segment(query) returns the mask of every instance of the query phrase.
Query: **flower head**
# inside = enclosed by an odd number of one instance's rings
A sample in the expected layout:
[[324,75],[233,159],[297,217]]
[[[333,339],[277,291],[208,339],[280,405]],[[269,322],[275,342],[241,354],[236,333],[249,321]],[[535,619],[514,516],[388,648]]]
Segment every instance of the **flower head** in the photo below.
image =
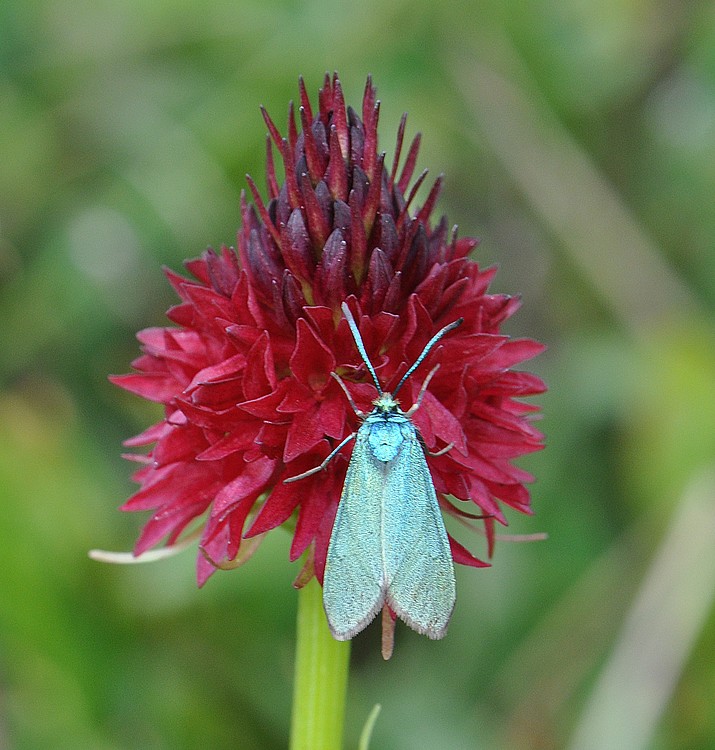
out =
[[[347,445],[323,470],[292,484],[283,482],[320,464],[337,445],[360,425],[333,372],[341,376],[360,410],[369,411],[377,393],[340,308],[345,300],[356,319],[368,356],[385,391],[390,393],[432,336],[441,328],[461,317],[465,322],[429,353],[429,362],[406,381],[399,394],[405,409],[416,401],[428,370],[440,364],[412,418],[427,449],[439,455],[427,459],[443,512],[466,518],[482,515],[491,552],[495,522],[506,523],[503,504],[529,514],[528,474],[512,464],[512,459],[542,447],[542,436],[527,418],[536,409],[518,400],[546,389],[539,378],[510,368],[542,351],[542,345],[530,340],[513,340],[499,332],[501,324],[519,308],[518,299],[486,291],[496,269],[481,269],[468,255],[478,243],[449,230],[445,217],[433,224],[431,215],[441,188],[439,177],[419,210],[411,206],[426,173],[412,181],[420,140],[418,134],[401,160],[405,118],[400,122],[394,159],[389,167],[377,144],[379,104],[368,78],[360,114],[345,105],[338,75],[325,78],[315,113],[301,79],[297,128],[292,104],[285,139],[267,113],[267,202],[249,176],[253,205],[242,194],[238,249],[210,250],[185,265],[192,279],[165,272],[181,301],[167,313],[173,327],[145,329],[138,334],[143,354],[133,362],[135,373],[111,378],[118,386],[165,406],[165,419],[126,443],[133,447],[152,445],[135,477],[140,487],[122,509],[153,512],[136,545],[135,556],[162,542],[173,546],[196,518],[203,522],[196,574],[201,585],[217,568],[246,556],[251,540],[285,523],[292,527],[291,560],[310,550],[308,573],[322,581],[327,549],[351,450]],[[466,565],[484,565],[464,547],[450,538],[453,560]],[[281,184],[274,163],[274,147],[280,156],[285,177]]]

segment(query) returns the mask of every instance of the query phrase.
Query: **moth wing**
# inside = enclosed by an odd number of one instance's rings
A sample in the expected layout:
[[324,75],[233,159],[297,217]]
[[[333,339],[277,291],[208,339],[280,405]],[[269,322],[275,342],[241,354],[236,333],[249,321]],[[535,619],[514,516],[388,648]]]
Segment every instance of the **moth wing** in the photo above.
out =
[[384,492],[384,549],[387,585],[387,601],[393,611],[413,629],[434,639],[444,637],[455,604],[456,590],[452,557],[446,530],[425,456],[414,429],[410,424],[412,431],[387,474]]
[[368,444],[369,427],[364,426],[358,431],[328,547],[323,587],[323,603],[331,632],[337,640],[348,640],[366,627],[381,609],[385,600],[385,588],[381,548],[381,510],[384,479],[384,469],[381,463],[375,460]]

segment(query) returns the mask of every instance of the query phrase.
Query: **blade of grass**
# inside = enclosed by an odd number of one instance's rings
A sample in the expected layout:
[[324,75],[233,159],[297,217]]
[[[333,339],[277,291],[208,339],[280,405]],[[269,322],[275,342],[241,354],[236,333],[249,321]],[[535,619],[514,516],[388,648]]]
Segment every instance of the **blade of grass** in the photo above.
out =
[[570,750],[596,750],[602,748],[626,748],[640,750],[650,747],[661,717],[694,644],[715,601],[715,467],[691,481],[678,507],[668,533],[656,553],[610,657],[589,699],[569,746]]
[[[636,220],[622,198],[559,121],[535,90],[529,90],[476,60],[461,60],[453,73],[466,104],[487,141],[530,203],[615,314],[636,334],[668,317],[678,319],[698,311],[698,304],[689,290]],[[472,139],[476,137],[472,123],[467,122],[467,136]],[[520,67],[517,52],[510,50],[516,70]],[[509,48],[508,41],[503,40],[502,51]]]

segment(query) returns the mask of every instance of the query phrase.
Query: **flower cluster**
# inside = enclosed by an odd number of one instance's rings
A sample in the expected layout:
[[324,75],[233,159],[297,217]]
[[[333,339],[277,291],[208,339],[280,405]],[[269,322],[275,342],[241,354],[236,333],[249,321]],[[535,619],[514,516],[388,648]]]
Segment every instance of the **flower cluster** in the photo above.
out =
[[[132,447],[151,446],[148,453],[133,457],[143,464],[134,476],[140,487],[122,509],[153,512],[136,545],[135,556],[162,542],[173,546],[196,518],[202,523],[197,573],[200,585],[217,569],[245,555],[249,540],[286,523],[292,530],[291,560],[310,550],[308,570],[322,580],[327,548],[351,450],[348,445],[323,471],[288,485],[283,481],[318,465],[340,441],[357,428],[356,415],[331,372],[342,376],[359,408],[369,412],[376,393],[341,311],[341,302],[348,301],[384,391],[390,392],[436,330],[462,316],[465,322],[429,355],[429,363],[409,379],[400,393],[405,408],[416,400],[427,370],[441,363],[413,420],[431,452],[453,446],[428,462],[443,511],[467,518],[482,515],[491,552],[495,522],[506,523],[502,504],[530,513],[529,495],[524,484],[532,478],[511,460],[542,447],[542,436],[527,417],[536,409],[518,399],[546,389],[539,377],[510,368],[542,351],[542,344],[501,335],[500,326],[520,306],[517,298],[487,293],[495,269],[482,269],[468,256],[478,242],[450,230],[444,217],[434,224],[430,218],[442,183],[437,179],[419,210],[410,208],[427,172],[413,180],[420,139],[414,138],[401,165],[405,117],[401,120],[393,162],[389,168],[377,144],[379,104],[368,78],[360,115],[345,104],[338,75],[325,78],[315,113],[301,79],[297,126],[292,103],[284,138],[267,113],[267,203],[248,177],[253,204],[242,194],[238,249],[210,250],[185,265],[193,279],[166,272],[181,302],[167,313],[174,326],[146,329],[137,335],[143,349],[132,374],[111,377],[120,387],[165,406],[165,419],[126,443]],[[484,565],[464,547],[450,538],[454,561],[468,565]],[[274,147],[283,167],[275,170]]]

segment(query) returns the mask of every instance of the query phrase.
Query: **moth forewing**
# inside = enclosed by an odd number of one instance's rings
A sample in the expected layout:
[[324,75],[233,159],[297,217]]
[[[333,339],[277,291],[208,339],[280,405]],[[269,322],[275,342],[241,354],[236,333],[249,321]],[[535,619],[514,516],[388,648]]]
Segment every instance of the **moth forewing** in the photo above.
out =
[[358,431],[336,515],[328,548],[323,587],[323,603],[331,632],[337,640],[348,640],[367,626],[374,618],[384,603],[385,591],[380,540],[381,536],[381,508],[382,502],[380,482],[368,442],[369,430],[364,423]]
[[386,477],[384,496],[384,556],[386,567],[387,589],[386,599],[391,609],[413,629],[434,639],[442,638],[446,632],[456,600],[456,587],[450,546],[426,458],[414,427],[410,424],[411,434],[404,444]]

